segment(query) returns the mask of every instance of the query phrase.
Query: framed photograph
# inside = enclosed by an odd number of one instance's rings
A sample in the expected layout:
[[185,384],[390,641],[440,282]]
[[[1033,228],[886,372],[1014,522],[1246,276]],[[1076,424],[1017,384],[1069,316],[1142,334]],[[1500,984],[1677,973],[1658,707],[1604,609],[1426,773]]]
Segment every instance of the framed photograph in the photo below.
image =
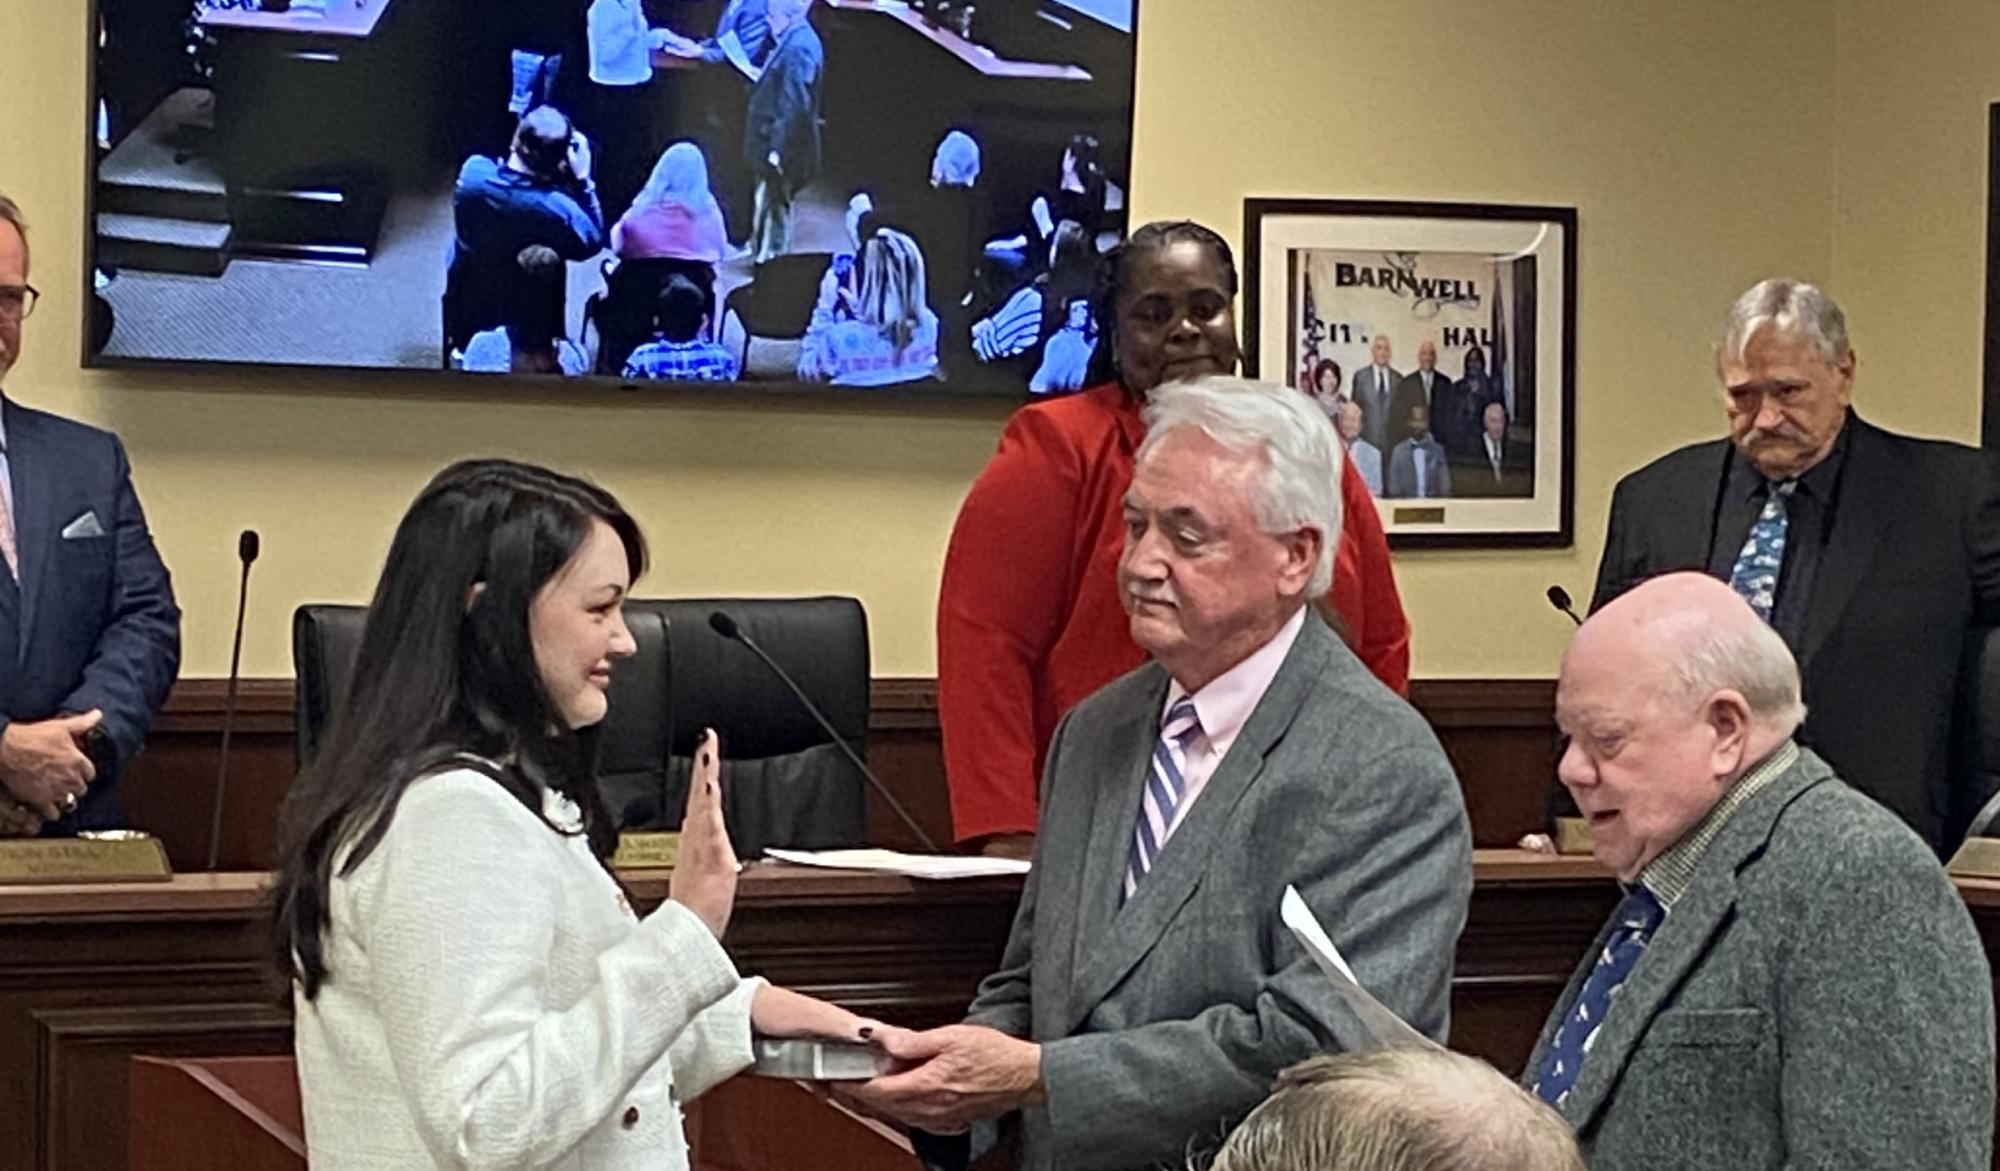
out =
[[1574,346],[1577,222],[1574,208],[1258,198],[1245,201],[1244,361],[1249,375],[1293,385],[1319,400],[1348,444],[1349,455],[1370,485],[1391,543],[1397,548],[1567,546],[1573,542]]

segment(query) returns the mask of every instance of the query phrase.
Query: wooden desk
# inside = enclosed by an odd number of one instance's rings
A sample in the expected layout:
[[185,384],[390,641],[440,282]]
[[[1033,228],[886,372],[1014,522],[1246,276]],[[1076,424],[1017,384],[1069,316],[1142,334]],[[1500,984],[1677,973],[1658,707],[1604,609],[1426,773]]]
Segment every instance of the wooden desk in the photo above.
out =
[[1069,64],[1017,61],[1003,58],[987,47],[968,40],[954,31],[929,22],[907,5],[896,0],[826,0],[829,8],[850,12],[876,13],[894,20],[984,76],[1005,79],[1026,79],[1089,82],[1092,76],[1087,70]]
[[[260,911],[262,872],[183,876],[166,885],[0,888],[0,1171],[115,1171],[126,1166],[127,1063],[133,1054],[175,1056],[284,1053],[290,1049],[290,1006],[267,981]],[[890,877],[759,864],[746,869],[726,945],[742,969],[898,1023],[920,1026],[953,1020],[998,959],[1019,893],[1017,878],[930,884]],[[1453,995],[1454,1045],[1516,1073],[1569,974],[1620,896],[1613,880],[1588,859],[1554,859],[1508,850],[1480,850],[1468,923],[1459,943]],[[1991,955],[2000,953],[2000,882],[1960,882]],[[666,895],[666,874],[658,871],[625,875],[644,906]]]
[[205,13],[201,18],[202,26],[212,29],[239,29],[269,32],[359,38],[369,37],[394,0],[326,0],[324,13],[305,11],[296,7],[284,13],[259,10],[216,10]]

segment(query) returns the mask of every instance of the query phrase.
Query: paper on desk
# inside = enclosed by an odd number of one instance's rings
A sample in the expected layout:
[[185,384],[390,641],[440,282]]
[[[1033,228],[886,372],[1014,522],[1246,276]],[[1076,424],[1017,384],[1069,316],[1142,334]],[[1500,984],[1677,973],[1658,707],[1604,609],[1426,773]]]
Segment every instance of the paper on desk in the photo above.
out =
[[894,874],[916,878],[940,880],[1026,874],[1031,864],[1024,860],[970,856],[908,854],[889,850],[871,848],[812,851],[772,848],[765,852],[772,858],[800,865]]
[[1384,1047],[1437,1047],[1430,1039],[1410,1026],[1363,988],[1331,939],[1295,887],[1288,885],[1281,902],[1281,919],[1340,994],[1350,1010],[1377,1044]]

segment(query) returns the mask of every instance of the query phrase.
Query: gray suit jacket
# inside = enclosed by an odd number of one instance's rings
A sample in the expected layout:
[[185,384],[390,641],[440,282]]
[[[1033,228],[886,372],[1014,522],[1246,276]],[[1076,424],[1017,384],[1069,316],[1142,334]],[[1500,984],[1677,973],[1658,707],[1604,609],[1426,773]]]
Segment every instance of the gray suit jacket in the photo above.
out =
[[[1740,806],[1703,855],[1693,884],[1667,917],[1617,997],[1563,1112],[1578,1132],[1593,1171],[1773,1171],[1989,1171],[1995,1113],[1993,999],[1990,972],[1970,915],[1927,846],[1889,812],[1840,781],[1820,758],[1806,750],[1798,763]],[[1544,1052],[1609,934],[1607,924],[1551,1014],[1523,1081],[1532,1086]]]
[[1407,430],[1407,418],[1392,435],[1392,403],[1396,390],[1403,378],[1403,373],[1392,367],[1388,367],[1386,379],[1377,379],[1375,366],[1371,363],[1359,370],[1353,377],[1351,396],[1363,409],[1363,436],[1382,453],[1391,450]]
[[1142,1168],[1180,1164],[1190,1148],[1209,1148],[1267,1092],[1277,1071],[1318,1051],[1365,1046],[1364,1033],[1278,919],[1284,886],[1296,884],[1368,989],[1414,1026],[1440,1040],[1446,1035],[1454,954],[1472,886],[1469,830],[1459,786],[1433,734],[1418,714],[1379,683],[1324,624],[1310,614],[1273,683],[1129,903],[1118,905],[1124,870],[1169,680],[1156,663],[1131,672],[1080,703],[1059,727],[1049,752],[1035,859],[1000,971],[983,982],[968,1019],[1040,1042],[1048,1105],[1025,1112],[1022,1167],[1034,1171]]

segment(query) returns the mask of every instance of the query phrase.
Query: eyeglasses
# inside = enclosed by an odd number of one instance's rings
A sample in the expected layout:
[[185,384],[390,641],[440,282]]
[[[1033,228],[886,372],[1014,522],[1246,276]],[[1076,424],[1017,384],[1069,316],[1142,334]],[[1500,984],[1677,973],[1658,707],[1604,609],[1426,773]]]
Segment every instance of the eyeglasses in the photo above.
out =
[[18,286],[0,286],[0,320],[10,320],[19,321],[31,315],[39,298],[39,293],[34,287],[27,285]]

